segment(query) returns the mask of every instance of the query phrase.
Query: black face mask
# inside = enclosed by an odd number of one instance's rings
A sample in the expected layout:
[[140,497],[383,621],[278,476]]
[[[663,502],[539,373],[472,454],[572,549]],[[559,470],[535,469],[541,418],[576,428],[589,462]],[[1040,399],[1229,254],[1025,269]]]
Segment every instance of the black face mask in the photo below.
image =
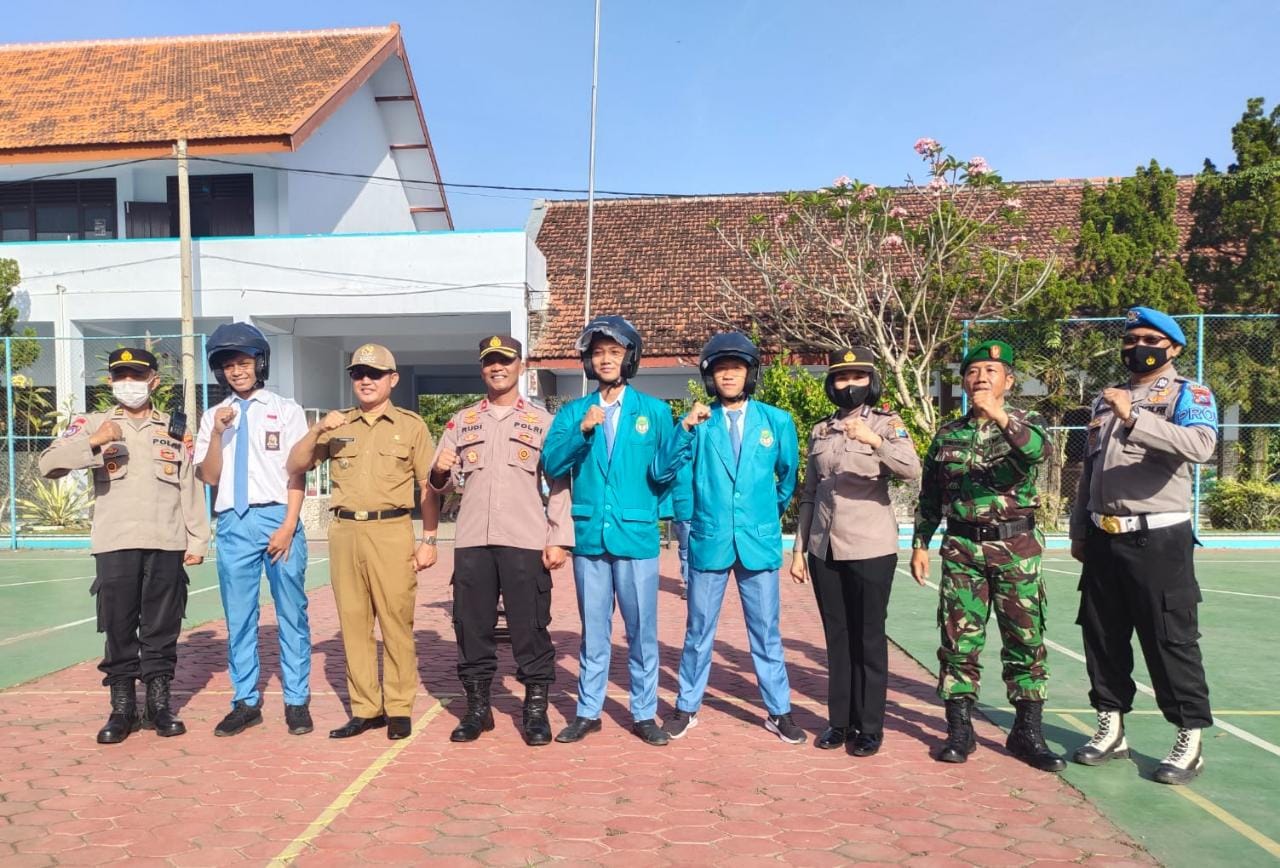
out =
[[1122,349],[1121,356],[1122,361],[1126,368],[1134,373],[1141,374],[1148,373],[1162,367],[1167,363],[1169,347],[1160,347],[1136,346]]
[[857,386],[850,386],[833,390],[834,401],[837,406],[843,409],[851,409],[861,406],[866,400],[870,389],[869,385]]

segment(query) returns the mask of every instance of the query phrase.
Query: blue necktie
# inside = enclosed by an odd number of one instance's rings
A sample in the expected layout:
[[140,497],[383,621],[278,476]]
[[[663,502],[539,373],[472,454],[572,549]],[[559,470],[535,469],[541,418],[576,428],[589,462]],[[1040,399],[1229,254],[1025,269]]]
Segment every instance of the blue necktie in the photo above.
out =
[[616,433],[616,417],[620,404],[616,402],[605,406],[605,432],[607,453],[609,458],[611,459]]
[[235,441],[235,460],[233,486],[234,509],[238,516],[244,516],[249,507],[248,475],[250,446],[249,441],[248,410],[252,401],[236,398],[239,412]]
[[726,411],[729,421],[730,440],[733,450],[735,461],[739,459],[741,447],[741,433],[738,426],[738,421],[742,414],[743,410],[731,410]]

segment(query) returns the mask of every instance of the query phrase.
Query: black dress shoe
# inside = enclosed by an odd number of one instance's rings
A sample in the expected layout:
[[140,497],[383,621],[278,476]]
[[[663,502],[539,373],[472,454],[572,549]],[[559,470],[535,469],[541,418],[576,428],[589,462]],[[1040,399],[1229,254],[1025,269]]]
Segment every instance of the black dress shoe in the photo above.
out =
[[412,729],[411,721],[410,717],[404,716],[391,716],[386,718],[387,726],[387,738],[390,740],[397,740],[406,738],[411,735]]
[[344,726],[330,731],[329,737],[337,739],[350,738],[361,734],[370,729],[382,727],[387,725],[387,719],[384,713],[372,718],[352,717]]
[[883,733],[865,733],[859,732],[855,737],[849,750],[850,754],[857,757],[869,757],[875,755],[879,750],[883,742]]
[[631,731],[647,744],[653,746],[664,746],[669,743],[670,737],[654,720],[642,720],[634,723]]
[[581,740],[590,733],[600,731],[602,727],[600,719],[592,719],[581,717],[575,717],[574,721],[567,726],[556,736],[555,741],[562,743],[573,743]]
[[849,727],[829,727],[815,740],[815,746],[820,749],[829,750],[838,748],[844,746],[849,739],[853,732]]

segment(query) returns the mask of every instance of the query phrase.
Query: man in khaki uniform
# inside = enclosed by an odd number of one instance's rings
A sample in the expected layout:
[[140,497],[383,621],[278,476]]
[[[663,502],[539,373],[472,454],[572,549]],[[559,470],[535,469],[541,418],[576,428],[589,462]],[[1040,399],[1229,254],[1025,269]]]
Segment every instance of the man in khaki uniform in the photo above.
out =
[[[97,573],[90,592],[97,597],[97,630],[106,634],[104,658],[99,666],[111,694],[111,713],[96,739],[103,744],[119,743],[143,725],[163,736],[183,735],[186,726],[169,710],[170,688],[176,665],[177,641],[186,604],[188,579],[183,567],[202,563],[210,537],[202,486],[195,480],[191,460],[192,439],[181,416],[170,417],[151,406],[151,394],[159,384],[156,357],[142,348],[121,348],[108,355],[108,366],[116,405],[111,411],[75,416],[63,434],[42,453],[38,467],[45,478],[58,479],[72,471],[91,469],[96,497],[91,542]],[[146,682],[145,715],[140,721],[137,711],[136,679]]]
[[[383,346],[367,343],[356,350],[348,367],[358,407],[329,413],[292,448],[287,467],[290,474],[303,472],[329,458],[334,518],[329,530],[331,581],[338,609],[346,659],[351,718],[345,726],[331,731],[330,738],[346,738],[386,725],[388,739],[402,739],[411,734],[411,715],[418,679],[413,627],[418,571],[435,564],[439,500],[427,483],[433,446],[431,435],[419,415],[391,404],[390,395],[399,379],[393,354]],[[424,541],[415,549],[411,517],[415,480],[420,486]],[[379,684],[377,651],[373,631],[375,617],[381,632],[385,652],[384,679]]]
[[431,487],[442,494],[460,488],[462,495],[455,540],[453,620],[459,653],[457,672],[467,694],[467,711],[450,738],[456,742],[472,741],[494,727],[489,690],[497,669],[495,628],[498,596],[502,594],[519,680],[526,688],[522,725],[524,739],[528,745],[549,745],[552,735],[547,716],[549,685],[554,682],[555,649],[548,631],[552,583],[550,571],[563,565],[574,540],[568,479],[551,480],[549,502],[543,506],[541,458],[544,440],[553,417],[547,410],[522,398],[518,388],[523,369],[521,343],[510,336],[494,335],[479,342],[481,373],[487,389],[485,399],[458,412],[446,425],[431,470]]

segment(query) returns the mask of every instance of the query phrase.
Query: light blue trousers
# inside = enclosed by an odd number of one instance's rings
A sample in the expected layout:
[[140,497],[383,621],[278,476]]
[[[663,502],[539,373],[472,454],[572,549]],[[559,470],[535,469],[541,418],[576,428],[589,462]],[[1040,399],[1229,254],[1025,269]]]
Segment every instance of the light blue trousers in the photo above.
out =
[[233,700],[260,704],[258,638],[260,581],[265,571],[276,610],[284,700],[286,704],[301,705],[309,701],[309,679],[311,663],[311,645],[307,610],[308,602],[304,589],[307,547],[302,525],[298,524],[288,556],[272,564],[267,552],[268,537],[283,524],[286,513],[284,504],[252,506],[241,517],[233,509],[219,513],[217,524],[217,564],[220,592],[228,628],[228,668],[234,691]]
[[630,710],[635,721],[652,720],[656,716],[659,660],[657,633],[658,558],[632,559],[603,556],[576,556],[572,559],[582,631],[577,716],[593,719],[600,717],[607,690],[611,650],[611,637],[615,597],[623,620],[628,648],[628,664],[630,679]]
[[[752,659],[764,703],[769,713],[775,716],[790,711],[790,691],[779,627],[779,570],[750,571],[737,564],[732,569],[736,579],[745,617]],[[709,677],[716,630],[730,571],[702,571],[691,568],[688,592],[687,632],[679,669],[679,690],[676,706],[678,710],[695,713],[701,705]]]

